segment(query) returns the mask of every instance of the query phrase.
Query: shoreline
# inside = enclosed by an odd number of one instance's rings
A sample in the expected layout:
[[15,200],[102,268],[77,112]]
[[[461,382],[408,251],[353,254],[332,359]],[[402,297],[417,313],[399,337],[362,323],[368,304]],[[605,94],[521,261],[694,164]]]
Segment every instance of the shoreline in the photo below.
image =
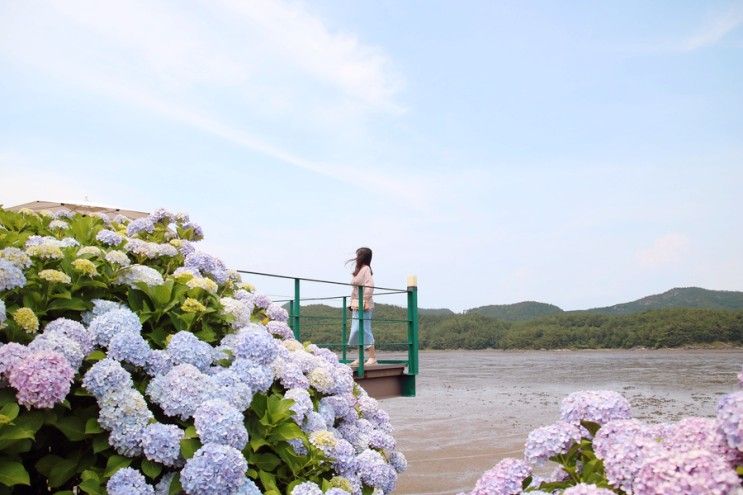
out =
[[[629,352],[636,351],[687,351],[702,350],[725,351],[725,350],[738,351],[743,350],[743,344],[731,344],[722,342],[718,343],[680,346],[678,347],[657,347],[606,348],[561,348],[549,349],[545,348],[535,349],[529,348],[507,349],[493,348],[471,349],[454,348],[448,349],[439,349],[423,348],[419,349],[419,353],[446,352],[501,352],[505,353],[510,352],[581,352],[585,351],[592,352],[620,352],[625,351]],[[388,351],[392,353],[400,351]],[[387,352],[383,350],[379,352]]]

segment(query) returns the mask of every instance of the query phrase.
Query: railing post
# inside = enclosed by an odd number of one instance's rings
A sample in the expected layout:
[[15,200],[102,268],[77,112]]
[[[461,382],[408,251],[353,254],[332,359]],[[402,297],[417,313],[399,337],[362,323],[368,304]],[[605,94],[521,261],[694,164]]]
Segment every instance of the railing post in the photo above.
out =
[[347,296],[343,296],[342,313],[342,359],[344,363],[347,359],[347,310],[348,312],[347,303]]
[[288,301],[289,309],[289,314],[288,325],[293,331],[294,325],[294,303],[293,299]]
[[295,277],[294,282],[294,301],[292,306],[294,311],[293,316],[294,323],[292,327],[293,332],[296,340],[301,340],[300,321],[300,279]]
[[363,328],[364,320],[363,314],[364,304],[363,300],[364,286],[358,286],[358,308],[357,312],[358,316],[358,337],[359,349],[358,353],[359,357],[359,362],[357,370],[357,377],[364,377],[364,332],[364,326]]
[[418,340],[419,326],[419,322],[417,300],[417,278],[411,275],[408,279],[407,295],[408,317],[408,373],[414,375],[418,375],[418,350],[419,344]]

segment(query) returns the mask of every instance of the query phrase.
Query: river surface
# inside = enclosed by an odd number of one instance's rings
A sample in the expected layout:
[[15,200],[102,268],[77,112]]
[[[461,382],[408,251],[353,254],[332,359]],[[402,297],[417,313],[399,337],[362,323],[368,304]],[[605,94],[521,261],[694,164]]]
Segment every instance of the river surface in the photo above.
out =
[[618,350],[584,351],[429,351],[421,353],[416,398],[383,399],[382,405],[391,415],[399,448],[405,453],[409,462],[408,471],[401,476],[395,494],[451,494],[471,489],[481,473],[505,457],[520,457],[527,434],[534,428],[546,425],[558,419],[560,400],[572,391],[604,389],[620,392],[630,401],[634,417],[651,422],[675,421],[684,416],[714,416],[719,396],[737,389],[737,374],[743,363],[743,349],[723,350]]

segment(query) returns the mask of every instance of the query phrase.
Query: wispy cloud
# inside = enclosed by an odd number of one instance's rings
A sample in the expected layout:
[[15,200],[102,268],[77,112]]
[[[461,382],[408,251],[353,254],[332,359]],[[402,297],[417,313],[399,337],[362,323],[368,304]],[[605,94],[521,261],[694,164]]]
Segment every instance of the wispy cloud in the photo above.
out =
[[682,51],[692,51],[715,45],[724,39],[729,34],[743,25],[743,2],[738,2],[731,8],[725,12],[717,14],[706,23],[694,34],[681,42],[678,47]]
[[671,233],[658,237],[648,246],[637,251],[637,258],[641,264],[651,268],[663,266],[681,261],[687,252],[690,244],[688,237],[679,233]]
[[[291,116],[296,134],[303,132],[305,138],[333,140],[345,130],[341,126],[361,125],[368,116],[380,113],[398,115],[403,109],[397,99],[403,80],[391,67],[390,60],[381,49],[365,44],[353,35],[332,30],[325,22],[299,5],[272,0],[202,2],[190,10],[165,2],[99,2],[84,0],[53,0],[45,4],[10,3],[0,7],[0,54],[63,82],[138,107],[298,168],[400,198],[411,198],[411,183],[364,166],[365,181],[358,181],[358,163],[328,163],[294,145],[291,134],[281,135],[272,124]],[[229,101],[228,111],[222,101],[212,105],[206,102],[222,99]],[[336,115],[330,122],[321,123],[330,112]]]

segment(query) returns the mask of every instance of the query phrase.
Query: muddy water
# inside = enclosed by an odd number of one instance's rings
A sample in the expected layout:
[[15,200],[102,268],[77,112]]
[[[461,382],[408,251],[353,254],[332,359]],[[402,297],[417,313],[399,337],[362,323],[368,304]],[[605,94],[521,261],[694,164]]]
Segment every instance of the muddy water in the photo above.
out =
[[730,350],[533,351],[434,351],[421,353],[417,398],[386,399],[382,405],[391,415],[399,446],[409,460],[409,469],[400,479],[396,494],[449,494],[471,488],[481,473],[504,457],[521,455],[524,441],[529,431],[558,419],[560,400],[570,392],[583,389],[608,389],[620,392],[632,403],[634,417],[652,422],[672,421],[688,415],[713,416],[719,396],[734,390],[737,382],[736,375],[743,363],[743,349]]

